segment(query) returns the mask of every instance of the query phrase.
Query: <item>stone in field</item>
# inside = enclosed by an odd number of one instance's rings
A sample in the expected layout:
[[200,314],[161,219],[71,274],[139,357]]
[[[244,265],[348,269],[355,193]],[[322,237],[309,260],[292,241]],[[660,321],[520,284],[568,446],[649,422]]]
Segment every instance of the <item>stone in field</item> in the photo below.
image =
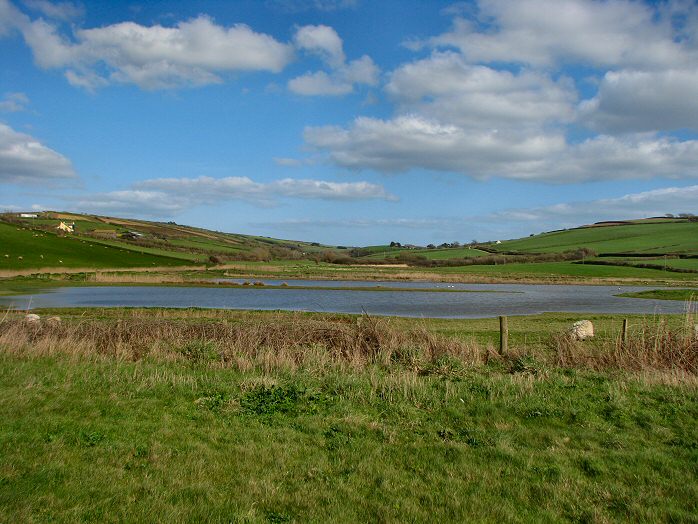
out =
[[38,323],[40,320],[40,316],[36,314],[26,314],[25,317],[25,321],[28,323]]
[[572,337],[577,340],[584,340],[594,337],[594,328],[592,322],[588,320],[583,320],[573,323],[569,332]]

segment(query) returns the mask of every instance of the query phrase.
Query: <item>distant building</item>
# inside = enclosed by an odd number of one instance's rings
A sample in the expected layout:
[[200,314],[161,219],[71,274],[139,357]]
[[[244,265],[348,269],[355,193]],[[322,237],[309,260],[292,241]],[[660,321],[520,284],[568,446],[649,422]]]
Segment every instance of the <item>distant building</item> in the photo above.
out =
[[119,236],[123,239],[132,240],[136,240],[142,238],[143,238],[144,234],[134,231],[128,231],[124,233]]
[[38,214],[32,213],[20,213],[20,218],[31,218],[33,219],[38,218]]

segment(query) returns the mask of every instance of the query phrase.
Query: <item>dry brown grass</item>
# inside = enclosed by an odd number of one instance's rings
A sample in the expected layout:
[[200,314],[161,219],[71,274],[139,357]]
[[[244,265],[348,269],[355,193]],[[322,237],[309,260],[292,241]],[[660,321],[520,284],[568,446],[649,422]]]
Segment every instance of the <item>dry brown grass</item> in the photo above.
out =
[[183,276],[175,274],[162,275],[145,273],[132,273],[106,272],[98,271],[93,274],[87,275],[86,281],[100,283],[154,283],[158,284],[183,283],[188,282]]
[[324,369],[337,366],[346,369],[362,369],[372,365],[395,366],[412,373],[450,373],[457,368],[472,368],[495,360],[514,372],[527,371],[535,366],[603,370],[621,370],[663,381],[695,382],[698,375],[698,341],[693,331],[693,318],[688,314],[684,326],[671,326],[661,318],[642,320],[630,328],[628,341],[624,345],[619,337],[600,336],[591,341],[579,342],[561,334],[551,336],[549,347],[519,345],[511,348],[508,357],[499,356],[492,348],[471,340],[458,339],[437,334],[418,323],[411,327],[387,318],[310,316],[302,314],[246,314],[212,310],[183,310],[176,313],[165,310],[124,310],[116,316],[94,309],[89,318],[69,318],[59,323],[42,322],[35,324],[26,323],[18,313],[0,315],[0,350],[15,354],[48,355],[61,354],[83,358],[106,357],[135,361],[145,358],[184,361],[204,362],[213,366],[271,370]]
[[574,340],[567,334],[553,335],[552,346],[555,358],[554,363],[561,367],[582,367],[600,370],[605,369],[619,369],[637,372],[650,370],[669,371],[698,375],[698,339],[694,330],[693,314],[687,314],[685,324],[680,327],[671,327],[664,318],[645,319],[629,329],[627,341],[623,341],[620,335],[614,339],[602,338],[583,342]]
[[93,319],[56,323],[44,322],[33,324],[17,319],[0,321],[0,346],[10,353],[40,355],[67,354],[81,357],[104,356],[136,361],[150,356],[169,360],[206,361],[213,365],[232,366],[242,369],[261,367],[266,370],[322,367],[338,365],[359,369],[371,364],[389,365],[398,361],[414,371],[421,371],[445,355],[453,356],[472,365],[484,362],[485,354],[478,345],[461,342],[431,333],[425,329],[402,331],[390,326],[389,321],[366,316],[355,319],[329,320],[307,318],[291,315],[282,320],[278,317],[237,322],[218,321],[190,322],[152,317],[131,318],[103,321]]

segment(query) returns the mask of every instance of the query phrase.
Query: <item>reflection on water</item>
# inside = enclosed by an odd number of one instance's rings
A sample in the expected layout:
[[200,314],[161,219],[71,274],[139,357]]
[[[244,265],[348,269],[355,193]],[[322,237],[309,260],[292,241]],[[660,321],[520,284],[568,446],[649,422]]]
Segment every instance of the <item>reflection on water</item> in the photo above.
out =
[[0,297],[0,306],[21,309],[49,307],[187,307],[330,312],[419,317],[460,318],[481,318],[502,315],[524,315],[548,312],[629,313],[684,313],[686,306],[681,302],[623,298],[613,296],[618,293],[653,289],[645,287],[586,286],[572,285],[480,284],[466,284],[419,282],[297,281],[263,280],[270,285],[285,282],[290,286],[368,287],[373,286],[415,288],[447,288],[474,291],[488,291],[469,293],[364,291],[313,289],[268,289],[248,286],[215,288],[197,287],[147,287],[129,286],[107,287],[67,287],[38,292],[32,295]]

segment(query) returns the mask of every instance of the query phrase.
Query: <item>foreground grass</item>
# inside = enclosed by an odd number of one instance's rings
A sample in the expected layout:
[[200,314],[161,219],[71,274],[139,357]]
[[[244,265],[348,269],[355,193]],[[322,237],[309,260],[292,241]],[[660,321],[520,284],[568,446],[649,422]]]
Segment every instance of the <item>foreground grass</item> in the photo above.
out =
[[[61,326],[28,326],[11,319],[0,322],[0,520],[11,522],[81,521],[242,522],[584,521],[693,522],[698,512],[698,385],[695,378],[695,352],[688,373],[663,361],[612,361],[578,345],[580,357],[561,368],[545,344],[517,343],[511,358],[500,358],[488,348],[491,320],[430,322],[414,331],[414,323],[326,315],[152,310],[64,310]],[[529,329],[528,337],[545,330],[545,316],[511,324],[513,329]],[[562,316],[546,316],[550,332],[567,322]],[[600,332],[615,325],[615,318],[597,319]],[[668,326],[683,326],[683,319],[670,316]],[[642,347],[632,347],[632,355],[642,354]]]
[[310,372],[275,375],[150,362],[74,361],[63,358],[30,358],[0,357],[0,414],[4,421],[0,434],[0,509],[9,521],[230,521],[271,522],[312,521],[535,521],[576,520],[693,521],[698,510],[698,438],[695,427],[698,399],[695,389],[651,384],[594,373],[554,372],[541,377],[529,374],[506,374],[496,369],[420,378],[380,369],[352,374]]

